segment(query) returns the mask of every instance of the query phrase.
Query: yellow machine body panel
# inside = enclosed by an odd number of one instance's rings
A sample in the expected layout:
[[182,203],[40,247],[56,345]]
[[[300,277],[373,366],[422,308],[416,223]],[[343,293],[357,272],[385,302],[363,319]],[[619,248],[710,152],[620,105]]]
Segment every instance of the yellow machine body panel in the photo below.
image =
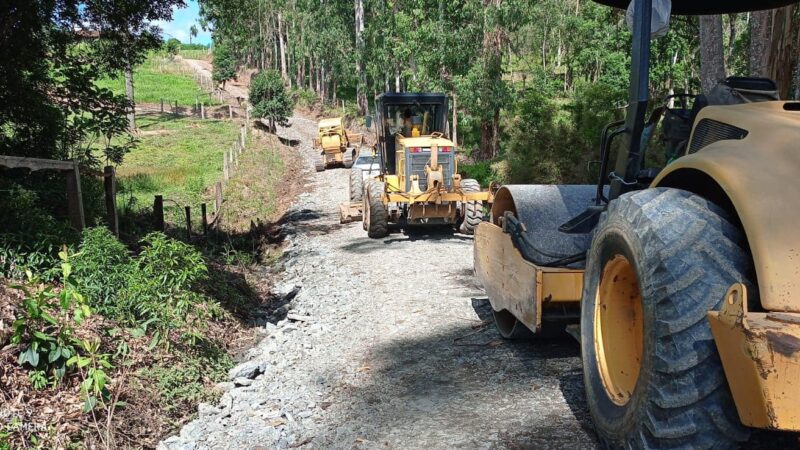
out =
[[744,425],[761,428],[800,431],[800,313],[752,312],[747,311],[747,287],[737,282],[729,289],[721,310],[708,312],[708,318],[740,419]]
[[[730,106],[709,106],[702,110],[695,123],[699,124],[705,119],[732,125],[746,131],[746,136],[741,139],[726,139],[711,143],[694,153],[682,157],[666,167],[653,182],[652,186],[663,186],[679,188],[710,196],[712,201],[723,203],[729,200],[743,226],[755,265],[761,304],[767,311],[800,312],[800,196],[800,103],[776,102],[762,102]],[[696,125],[690,143],[698,137]],[[724,193],[713,194],[721,188]],[[713,198],[722,195],[726,198]]]
[[485,222],[478,225],[475,232],[474,268],[477,276],[483,284],[492,306],[496,311],[507,310],[532,331],[537,331],[541,328],[543,308],[553,304],[572,303],[576,304],[580,302],[583,288],[583,270],[573,269],[541,267],[526,261],[515,247],[509,235],[493,223]]

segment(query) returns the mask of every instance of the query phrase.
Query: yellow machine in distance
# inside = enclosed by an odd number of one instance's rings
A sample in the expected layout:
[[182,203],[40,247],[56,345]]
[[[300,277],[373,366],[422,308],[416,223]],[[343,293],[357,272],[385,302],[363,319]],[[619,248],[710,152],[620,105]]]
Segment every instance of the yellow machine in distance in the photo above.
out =
[[360,134],[348,133],[343,124],[342,117],[322,119],[318,125],[318,136],[313,140],[314,148],[320,150],[320,159],[315,162],[315,168],[318,172],[323,171],[327,168],[339,166],[347,168],[351,167],[356,156],[357,152],[356,146],[363,142],[363,136]]
[[412,225],[448,225],[459,226],[462,232],[471,234],[479,222],[483,220],[483,206],[491,202],[493,197],[491,191],[482,191],[476,180],[462,179],[458,171],[458,159],[456,155],[456,145],[446,137],[447,97],[442,94],[386,93],[376,98],[377,131],[377,142],[381,157],[381,174],[367,182],[364,188],[363,205],[363,226],[371,238],[379,238],[388,235],[390,222],[402,227]]

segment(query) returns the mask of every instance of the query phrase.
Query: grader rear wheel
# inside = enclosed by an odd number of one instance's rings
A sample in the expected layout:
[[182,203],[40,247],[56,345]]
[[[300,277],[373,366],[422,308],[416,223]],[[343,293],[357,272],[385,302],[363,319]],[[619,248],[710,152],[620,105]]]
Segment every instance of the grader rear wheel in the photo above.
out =
[[374,180],[370,180],[366,188],[366,195],[364,199],[364,226],[370,238],[382,238],[388,236],[388,212],[382,200],[382,195],[385,187],[384,183]]
[[739,421],[706,316],[707,311],[719,309],[729,285],[746,279],[751,260],[742,248],[742,234],[729,220],[722,209],[695,194],[675,189],[656,188],[625,195],[611,202],[596,230],[587,262],[581,311],[581,343],[587,401],[598,435],[605,446],[612,448],[726,448],[746,439],[749,433]]
[[324,171],[326,167],[325,160],[325,156],[321,156],[320,159],[316,160],[314,164],[315,164],[315,168],[316,172],[320,172]]
[[352,167],[356,158],[356,150],[354,149],[347,149],[342,156],[343,158],[343,166],[348,169]]
[[[464,212],[464,216],[459,229],[460,232],[470,235],[474,234],[475,229],[480,222],[483,221],[483,202],[471,201],[463,203]],[[466,193],[471,192],[480,192],[480,185],[475,179],[465,179],[461,181],[461,190]]]
[[362,169],[355,168],[351,169],[349,182],[349,186],[350,202],[357,202],[362,201],[363,197],[364,182],[363,178]]

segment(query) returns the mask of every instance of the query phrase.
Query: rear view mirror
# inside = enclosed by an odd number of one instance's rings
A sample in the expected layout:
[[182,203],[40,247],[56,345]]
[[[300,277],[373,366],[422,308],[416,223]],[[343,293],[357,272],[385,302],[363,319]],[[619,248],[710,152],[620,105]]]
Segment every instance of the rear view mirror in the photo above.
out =
[[371,130],[372,126],[372,116],[365,116],[365,125],[368,130]]

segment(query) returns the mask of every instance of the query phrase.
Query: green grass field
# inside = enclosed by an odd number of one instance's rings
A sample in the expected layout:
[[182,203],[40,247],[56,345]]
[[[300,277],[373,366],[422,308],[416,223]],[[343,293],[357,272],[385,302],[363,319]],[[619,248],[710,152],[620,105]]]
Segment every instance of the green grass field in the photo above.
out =
[[[223,179],[223,155],[239,137],[240,123],[236,121],[177,118],[167,114],[141,116],[137,119],[141,133],[138,147],[127,155],[117,170],[118,184],[118,203],[136,211],[152,207],[155,195],[164,195],[165,219],[179,226],[183,224],[184,205],[192,207],[195,230],[200,226],[200,204],[206,202],[211,214],[214,201],[213,185]],[[239,163],[232,171],[232,177],[225,187],[226,221],[230,227],[246,230],[251,220],[256,218],[265,219],[275,212],[278,203],[273,193],[283,174],[284,164],[276,149],[278,144],[265,139],[255,139],[251,136],[247,149],[239,158]]]
[[149,115],[138,118],[138,124],[141,131],[140,141],[136,149],[127,155],[117,172],[121,190],[134,197],[139,205],[152,205],[154,194],[164,195],[165,201],[174,201],[180,204],[197,206],[203,201],[205,189],[222,178],[224,152],[229,149],[237,138],[240,127],[238,122],[184,118],[175,119],[169,115]]
[[[207,93],[202,91],[194,79],[191,69],[184,66],[180,62],[156,55],[151,55],[144,63],[136,68],[134,72],[134,98],[137,103],[145,103],[158,104],[163,98],[167,104],[177,101],[180,106],[194,105],[197,97],[208,105],[219,104]],[[125,94],[124,78],[121,76],[116,79],[107,78],[98,81],[98,86],[110,89],[117,94]]]

